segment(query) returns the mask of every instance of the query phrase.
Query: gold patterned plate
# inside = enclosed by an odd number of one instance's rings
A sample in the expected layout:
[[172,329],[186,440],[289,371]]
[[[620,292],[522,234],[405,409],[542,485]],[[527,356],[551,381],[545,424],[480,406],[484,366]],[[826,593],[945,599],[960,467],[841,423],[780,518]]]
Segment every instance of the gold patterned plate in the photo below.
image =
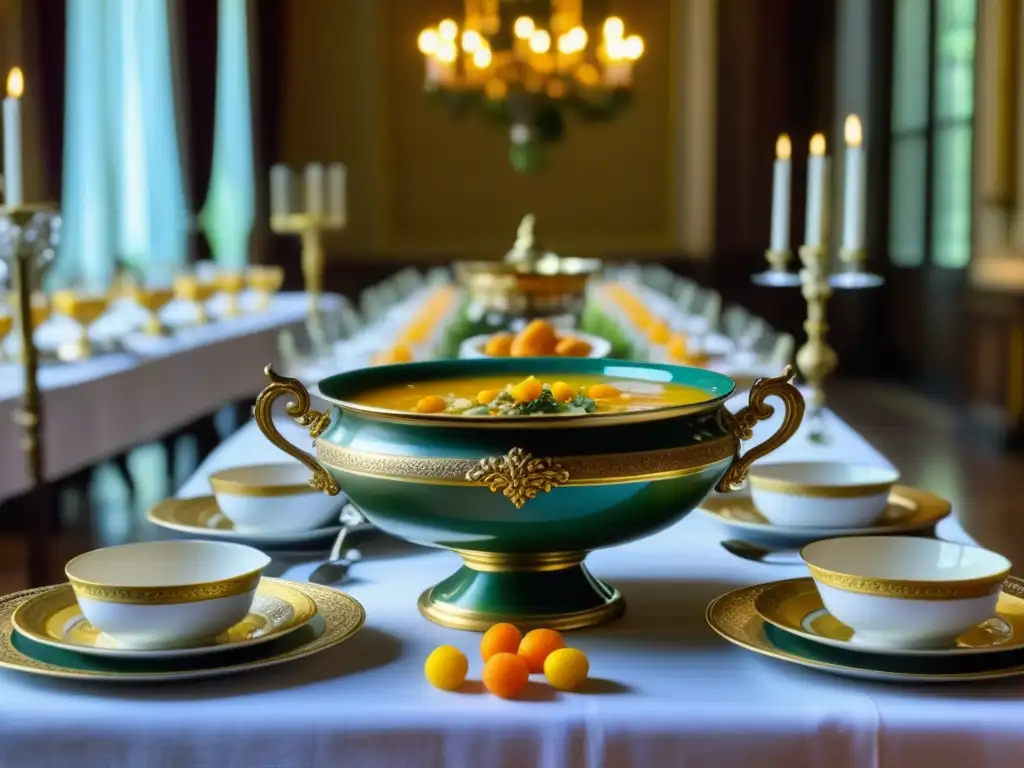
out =
[[325,526],[305,531],[265,533],[238,532],[231,521],[221,513],[213,495],[184,499],[172,498],[164,500],[148,510],[147,519],[152,523],[162,528],[205,538],[229,540],[261,547],[276,547],[310,543],[334,538],[343,526],[335,522]]
[[989,680],[1024,675],[1024,651],[1014,650],[996,654],[921,656],[905,656],[836,648],[792,634],[764,621],[756,608],[757,599],[766,591],[775,587],[779,582],[740,588],[716,598],[707,608],[706,619],[711,628],[729,642],[758,654],[805,667],[843,676],[877,681],[907,683],[935,683]]
[[920,489],[902,485],[894,485],[890,494],[887,509],[879,521],[868,527],[850,528],[774,526],[758,512],[750,496],[731,496],[725,495],[708,497],[700,506],[699,510],[730,527],[769,536],[776,535],[791,538],[802,538],[811,539],[847,536],[890,535],[917,532],[931,527],[950,514],[951,506],[948,501],[936,495]]
[[24,602],[16,608],[11,617],[12,626],[22,635],[38,643],[86,655],[130,659],[164,659],[224,652],[275,640],[302,627],[316,615],[317,607],[314,600],[287,582],[261,578],[250,612],[244,619],[204,645],[184,648],[143,650],[118,648],[114,639],[100,632],[85,619],[78,606],[72,587],[68,584],[58,585]]
[[891,655],[928,657],[1012,652],[1024,650],[1024,582],[1011,576],[1005,583],[996,607],[996,616],[972,628],[958,638],[955,646],[936,649],[908,649],[883,646],[870,646],[855,641],[853,629],[835,619],[825,608],[812,578],[793,579],[776,583],[762,592],[755,602],[756,609],[764,620],[784,631],[817,643],[857,652],[867,652]]
[[264,579],[271,583],[287,584],[314,601],[318,612],[304,626],[266,643],[256,645],[248,644],[219,653],[185,657],[132,659],[100,657],[73,652],[29,639],[14,630],[11,617],[17,607],[27,600],[54,590],[48,587],[20,592],[0,598],[0,667],[50,677],[108,682],[172,682],[233,674],[270,667],[307,657],[342,643],[357,633],[366,619],[362,605],[348,595],[332,588],[304,583],[300,584],[273,579]]

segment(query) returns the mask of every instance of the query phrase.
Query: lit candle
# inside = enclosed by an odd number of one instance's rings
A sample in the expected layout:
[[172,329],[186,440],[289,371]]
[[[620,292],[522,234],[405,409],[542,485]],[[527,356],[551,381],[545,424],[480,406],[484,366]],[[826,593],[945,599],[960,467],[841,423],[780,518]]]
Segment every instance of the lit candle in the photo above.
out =
[[306,166],[305,179],[305,202],[304,213],[313,216],[322,216],[324,212],[324,166],[318,163],[312,163]]
[[862,142],[863,138],[861,122],[856,115],[850,115],[845,119],[844,136],[846,145],[844,175],[843,237],[841,246],[844,251],[858,251],[863,249],[865,244],[866,212],[866,166]]
[[270,205],[272,217],[285,216],[293,212],[292,187],[293,179],[291,170],[287,165],[278,164],[271,167],[270,172]]
[[776,145],[776,158],[773,171],[773,184],[770,250],[779,252],[788,251],[790,246],[789,237],[791,197],[791,173],[792,167],[791,156],[792,150],[790,138],[786,133],[778,137]]
[[826,141],[823,134],[818,133],[811,138],[808,165],[805,232],[805,245],[816,247],[823,247],[827,245],[828,219],[828,207],[827,202],[829,178],[829,162],[826,156]]
[[343,224],[347,219],[346,190],[346,169],[344,165],[339,163],[333,163],[327,169],[327,213],[329,218],[336,222]]
[[20,99],[24,89],[24,78],[20,68],[15,67],[10,70],[7,80],[7,96],[3,102],[3,120],[4,136],[3,161],[5,204],[9,206],[21,205],[23,201],[22,180],[21,131]]

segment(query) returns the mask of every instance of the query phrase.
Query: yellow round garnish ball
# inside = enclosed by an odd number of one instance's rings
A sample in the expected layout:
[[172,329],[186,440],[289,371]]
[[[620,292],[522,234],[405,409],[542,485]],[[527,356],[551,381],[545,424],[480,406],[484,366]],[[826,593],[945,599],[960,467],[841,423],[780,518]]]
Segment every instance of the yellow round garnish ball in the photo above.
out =
[[428,656],[424,666],[424,673],[431,685],[442,690],[453,691],[460,687],[465,680],[468,670],[468,659],[460,650],[452,646],[445,645],[437,648]]
[[544,673],[547,680],[554,688],[565,691],[571,691],[576,690],[582,686],[588,678],[589,670],[589,660],[585,653],[577,649],[571,648],[563,648],[551,652],[544,661]]

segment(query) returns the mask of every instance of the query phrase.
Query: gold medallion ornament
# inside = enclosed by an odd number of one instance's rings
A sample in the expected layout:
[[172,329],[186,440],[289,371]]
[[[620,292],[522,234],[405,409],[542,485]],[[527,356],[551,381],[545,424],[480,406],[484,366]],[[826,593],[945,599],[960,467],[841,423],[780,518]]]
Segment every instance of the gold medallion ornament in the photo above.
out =
[[569,473],[549,457],[535,458],[520,448],[512,448],[507,455],[482,459],[477,467],[465,474],[468,481],[481,483],[487,486],[491,492],[500,492],[518,508],[534,498],[541,492],[550,492],[553,488],[569,482]]

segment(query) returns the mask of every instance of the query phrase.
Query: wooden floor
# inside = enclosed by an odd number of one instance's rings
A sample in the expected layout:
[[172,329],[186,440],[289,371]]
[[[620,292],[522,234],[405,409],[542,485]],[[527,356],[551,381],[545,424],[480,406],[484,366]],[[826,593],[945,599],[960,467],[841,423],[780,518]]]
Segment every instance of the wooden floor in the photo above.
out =
[[[1024,482],[1024,455],[1002,455],[963,436],[955,413],[909,392],[874,383],[836,382],[829,391],[830,406],[900,469],[903,482],[923,487],[951,499],[967,530],[983,545],[1001,552],[1024,566],[1024,518],[1019,513],[1020,483]],[[175,489],[184,478],[169,479],[160,472],[166,463],[157,454],[161,446],[150,446],[132,464],[138,495],[130,499],[115,473],[99,472],[87,499],[62,499],[62,526],[53,541],[51,582],[62,581],[62,567],[66,559],[91,548],[145,538],[148,524],[144,519],[145,508]],[[26,587],[26,546],[19,537],[0,535],[0,594]]]

